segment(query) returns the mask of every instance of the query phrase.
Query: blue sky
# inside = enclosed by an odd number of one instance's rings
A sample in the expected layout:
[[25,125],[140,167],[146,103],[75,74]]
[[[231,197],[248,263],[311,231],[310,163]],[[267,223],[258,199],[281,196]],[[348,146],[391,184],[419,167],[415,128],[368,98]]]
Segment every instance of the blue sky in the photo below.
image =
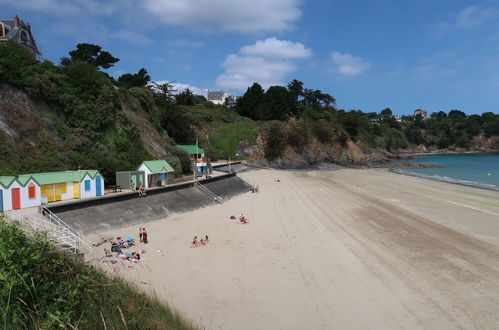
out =
[[490,111],[499,114],[499,1],[441,0],[398,1],[394,0],[346,1],[322,0],[109,0],[0,0],[1,18],[11,18],[16,14],[29,23],[45,58],[55,62],[82,41],[98,44],[122,60],[107,71],[116,77],[123,73],[136,72],[144,66],[155,81],[175,80],[179,88],[189,86],[200,93],[223,88],[239,96],[255,81],[266,87],[273,85],[285,85],[293,79],[302,80],[307,88],[319,89],[334,96],[339,108],[378,112],[388,106],[397,114],[408,114],[419,108],[432,111],[459,109],[469,114]]

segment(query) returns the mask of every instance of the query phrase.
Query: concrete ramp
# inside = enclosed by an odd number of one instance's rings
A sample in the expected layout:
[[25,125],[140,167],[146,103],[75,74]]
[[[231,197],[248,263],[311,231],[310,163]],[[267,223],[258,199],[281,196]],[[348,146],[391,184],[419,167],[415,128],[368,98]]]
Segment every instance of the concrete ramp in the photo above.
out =
[[[75,201],[48,207],[48,208],[73,228],[83,234],[93,233],[103,229],[123,227],[145,222],[167,218],[173,214],[185,212],[211,205],[215,205],[214,201],[205,194],[193,187],[192,182],[178,185],[149,190],[146,197],[139,198],[137,194],[132,192],[106,196],[89,200]],[[217,195],[231,197],[249,191],[245,182],[233,174],[198,181]]]

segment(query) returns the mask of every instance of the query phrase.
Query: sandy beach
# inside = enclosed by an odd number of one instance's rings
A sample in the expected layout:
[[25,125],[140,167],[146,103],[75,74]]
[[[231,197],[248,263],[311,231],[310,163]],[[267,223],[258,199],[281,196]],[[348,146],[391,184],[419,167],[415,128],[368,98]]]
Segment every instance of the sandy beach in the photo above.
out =
[[[109,273],[122,276],[170,303],[187,318],[207,329],[457,329],[499,329],[499,192],[432,181],[391,173],[383,169],[360,170],[342,169],[334,171],[295,171],[257,170],[243,173],[241,178],[260,186],[260,192],[243,194],[221,204],[143,224],[147,230],[150,243],[137,245],[146,249],[145,261],[131,265],[121,261],[111,265],[110,258],[100,258],[102,247],[96,248],[94,263]],[[113,237],[131,235],[137,239],[140,225],[100,234]],[[210,239],[206,247],[191,248],[192,237],[209,235]],[[242,212],[251,223],[239,224],[228,218]]]

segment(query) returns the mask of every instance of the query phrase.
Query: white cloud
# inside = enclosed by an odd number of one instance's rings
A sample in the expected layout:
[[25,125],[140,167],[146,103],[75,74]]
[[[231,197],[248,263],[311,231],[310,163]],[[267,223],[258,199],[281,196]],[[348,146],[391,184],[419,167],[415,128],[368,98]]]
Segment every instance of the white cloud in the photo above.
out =
[[272,37],[262,41],[258,41],[253,45],[245,46],[241,48],[238,54],[229,54],[221,66],[225,69],[225,72],[217,77],[216,84],[220,87],[229,89],[244,90],[255,82],[259,83],[265,88],[274,85],[282,85],[285,78],[296,69],[293,60],[306,58],[312,56],[312,51],[306,48],[300,43],[294,43],[290,41],[280,40]]
[[213,0],[209,1],[191,0],[143,0],[140,5],[164,23],[171,25],[187,26],[209,32],[241,32],[246,33],[266,31],[281,31],[293,28],[293,23],[300,18],[301,12],[298,6],[302,0],[255,0],[251,1],[245,0]]
[[485,23],[490,20],[499,16],[499,11],[498,9],[480,6],[470,6],[463,9],[451,20],[442,22],[436,25],[437,31],[439,34],[444,35],[451,30],[458,29],[467,29],[477,27]]
[[310,49],[306,49],[303,44],[299,43],[294,43],[290,41],[283,40],[279,40],[274,37],[272,37],[262,41],[258,41],[253,45],[246,46],[242,47],[239,53],[243,55],[254,56],[262,56],[267,58],[290,59],[296,59],[305,58],[309,57],[312,53]]
[[177,93],[181,93],[182,92],[188,88],[195,94],[197,95],[201,95],[205,97],[207,97],[207,89],[200,88],[188,84],[180,83],[175,82],[174,85],[177,90]]
[[336,64],[340,73],[344,75],[350,76],[354,76],[359,75],[367,71],[372,66],[368,62],[364,61],[361,57],[356,56],[346,53],[343,54],[339,52],[334,52],[331,54],[331,58],[334,64]]
[[[199,88],[198,87],[183,83],[175,82],[173,82],[164,80],[162,81],[158,81],[154,82],[157,84],[161,84],[169,82],[173,85],[175,90],[177,90],[172,94],[178,94],[182,92],[186,89],[188,88],[196,95],[201,95],[205,97],[207,97],[207,89]],[[154,88],[154,84],[151,84],[153,87]]]
[[462,10],[458,15],[456,23],[456,27],[461,28],[466,28],[471,27],[478,26],[492,18],[498,14],[498,12],[496,9],[480,7],[481,6],[471,6]]

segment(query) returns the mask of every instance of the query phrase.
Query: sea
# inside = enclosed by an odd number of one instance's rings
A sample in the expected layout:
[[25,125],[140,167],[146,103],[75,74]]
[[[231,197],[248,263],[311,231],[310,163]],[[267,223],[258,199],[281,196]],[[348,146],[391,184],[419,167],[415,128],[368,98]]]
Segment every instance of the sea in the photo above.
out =
[[445,154],[423,155],[415,156],[416,160],[412,163],[419,164],[433,164],[440,165],[443,167],[423,168],[398,168],[394,170],[397,172],[422,177],[435,180],[473,186],[499,191],[499,153],[468,153],[466,154]]

